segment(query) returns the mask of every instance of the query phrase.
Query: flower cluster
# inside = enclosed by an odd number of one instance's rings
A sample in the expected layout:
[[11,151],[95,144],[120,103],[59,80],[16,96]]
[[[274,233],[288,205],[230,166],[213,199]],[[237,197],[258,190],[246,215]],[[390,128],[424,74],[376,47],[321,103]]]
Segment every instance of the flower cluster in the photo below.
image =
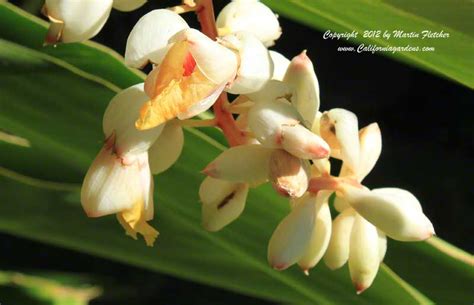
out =
[[[88,171],[82,188],[81,201],[88,216],[93,217],[115,214],[128,235],[134,238],[140,233],[151,246],[159,233],[146,222],[153,218],[153,175],[165,171],[179,158],[184,142],[182,126],[215,126],[222,130],[231,147],[222,153],[202,171],[206,176],[198,191],[202,206],[202,221],[204,228],[210,231],[218,231],[239,217],[244,209],[249,189],[270,182],[277,194],[289,198],[290,212],[275,229],[268,246],[268,261],[273,268],[283,270],[297,263],[306,274],[322,259],[330,269],[340,268],[348,261],[351,278],[359,294],[371,285],[386,251],[386,236],[402,241],[421,241],[434,235],[433,225],[424,214],[418,201],[410,192],[396,188],[367,189],[361,182],[374,166],[381,152],[382,144],[380,129],[375,122],[359,130],[357,116],[350,111],[338,108],[320,112],[319,84],[311,61],[305,51],[290,60],[269,49],[281,35],[278,18],[270,9],[257,0],[234,0],[221,11],[215,22],[211,0],[186,1],[180,6],[152,11],[143,16],[132,29],[127,41],[125,61],[130,67],[141,68],[152,63],[153,68],[144,82],[124,90],[112,99],[103,117],[104,145]],[[129,10],[140,6],[144,1],[82,1],[81,9],[75,10],[74,1],[46,0],[46,11],[52,22],[47,41],[80,41],[93,36],[102,26],[112,7]],[[178,12],[196,11],[203,31],[190,28]],[[213,106],[215,118],[208,120],[190,120]],[[332,159],[342,160],[342,168],[337,176],[330,175]],[[333,221],[329,205],[332,201],[338,214]],[[228,102],[226,92],[237,96],[233,101]]]

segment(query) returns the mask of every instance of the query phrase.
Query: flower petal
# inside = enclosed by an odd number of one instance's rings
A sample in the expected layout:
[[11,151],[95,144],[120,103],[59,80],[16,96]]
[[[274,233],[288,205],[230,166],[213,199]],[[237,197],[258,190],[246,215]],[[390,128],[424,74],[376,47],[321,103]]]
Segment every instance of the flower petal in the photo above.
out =
[[271,78],[274,80],[283,81],[285,75],[289,65],[290,65],[290,60],[288,59],[280,53],[272,50],[269,50],[270,57],[273,63],[273,74]]
[[312,235],[310,243],[303,256],[298,262],[298,264],[303,271],[308,272],[308,270],[314,267],[320,261],[327,249],[331,237],[332,223],[331,215],[328,203],[328,200],[332,193],[331,191],[322,191],[318,193],[316,201],[316,217],[312,232]]
[[203,173],[214,178],[236,182],[247,182],[251,184],[259,184],[266,181],[268,179],[269,167],[269,161],[273,150],[264,147],[258,144],[246,144],[248,145],[243,145],[232,147],[222,153],[203,170]]
[[357,214],[355,217],[350,239],[349,269],[352,281],[358,294],[370,287],[377,273],[380,264],[379,253],[377,228],[366,220],[361,216]]
[[128,12],[137,9],[143,5],[148,1],[146,0],[113,0],[113,8],[119,10],[119,11]]
[[332,227],[332,232],[330,241],[328,246],[327,251],[324,256],[324,261],[327,266],[332,270],[337,269],[341,267],[346,263],[349,258],[350,240],[351,233],[354,221],[355,213],[354,209],[345,209],[335,218]]
[[275,149],[271,155],[269,163],[269,178],[275,190],[281,195],[291,197],[301,197],[306,192],[310,176],[309,169],[309,164],[283,150]]
[[279,38],[281,34],[281,28],[280,28],[277,16],[266,6],[257,0],[235,0],[225,6],[219,14],[217,18],[216,23],[220,33],[226,34],[233,33],[240,31],[247,31],[257,36],[259,40],[267,46],[267,47],[273,45],[275,40]]
[[64,27],[61,34],[60,41],[67,43],[84,41],[93,37],[99,32],[105,23],[110,13],[112,6],[112,0],[103,0],[99,1],[93,0],[86,0],[82,1],[72,0],[46,0],[45,4],[48,17],[64,22]]
[[306,200],[296,205],[290,213],[280,223],[275,230],[269,242],[268,249],[268,260],[271,266],[278,270],[283,270],[297,262],[303,257],[311,241],[313,234],[313,230],[316,217],[316,196],[308,196]]
[[122,91],[111,100],[104,114],[103,121],[103,130],[106,138],[115,133],[115,148],[118,155],[123,157],[127,154],[135,154],[144,152],[148,150],[162,132],[164,125],[160,125],[154,128],[144,131],[137,130],[135,127],[135,121],[139,114],[141,108],[148,98],[143,89],[143,83],[128,88]]
[[390,237],[397,240],[404,241],[415,241],[424,240],[431,237],[434,233],[433,227],[430,221],[423,213],[419,201],[408,191],[396,188],[383,188],[370,191],[353,187],[354,186],[344,185],[342,191],[345,198],[357,212]]
[[171,121],[165,125],[162,133],[148,151],[151,173],[155,175],[165,171],[173,165],[178,159],[182,151],[184,142],[184,136],[182,128],[178,121]]
[[292,87],[294,88],[296,96],[293,100],[293,104],[300,114],[302,116],[304,125],[310,128],[312,127],[318,111],[319,110],[320,102],[319,84],[312,63],[304,50],[301,54],[293,58],[285,74],[284,81]]
[[382,231],[378,230],[377,229],[379,240],[378,238],[378,242],[379,254],[380,262],[382,262],[385,256],[387,248],[387,240],[386,236]]
[[320,159],[329,157],[330,150],[329,145],[324,140],[298,123],[297,125],[284,125],[281,127],[280,142],[283,148],[292,154],[303,159]]
[[202,224],[205,229],[213,232],[218,231],[239,217],[244,209],[249,187],[247,183],[236,183],[217,179],[210,177],[206,177],[202,183],[199,190],[199,196],[202,203]]
[[[127,65],[138,68],[145,66],[149,61],[156,64],[160,64],[164,58],[169,48],[169,39],[180,31],[189,27],[184,19],[179,15],[166,9],[160,9],[149,12],[140,18],[133,28],[128,37],[125,54],[125,61]],[[139,2],[142,0],[136,0]]]

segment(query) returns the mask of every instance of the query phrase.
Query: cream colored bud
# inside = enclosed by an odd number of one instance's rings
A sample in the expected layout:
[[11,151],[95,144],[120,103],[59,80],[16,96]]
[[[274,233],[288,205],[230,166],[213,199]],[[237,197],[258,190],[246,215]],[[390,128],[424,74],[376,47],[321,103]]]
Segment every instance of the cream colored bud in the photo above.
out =
[[226,5],[218,15],[216,22],[220,35],[220,36],[241,31],[246,31],[253,34],[266,46],[272,46],[275,40],[279,38],[281,34],[281,28],[280,28],[277,16],[266,6],[257,0],[235,0]]
[[298,114],[294,108],[288,102],[283,99],[279,99],[275,101],[268,101],[256,102],[256,105],[251,108],[249,112],[249,127],[259,142],[266,147],[271,148],[281,148],[281,136],[282,126],[287,125],[294,125],[298,124]]
[[344,184],[342,191],[345,198],[356,211],[390,237],[397,240],[404,241],[418,241],[430,238],[434,233],[434,228],[430,221],[423,213],[419,201],[409,192],[405,190],[396,188],[383,188],[370,191]]
[[359,156],[360,150],[358,128],[358,121],[356,115],[348,110],[336,108],[324,113],[320,121],[320,133],[322,137],[329,145],[333,154],[331,156],[342,159],[346,166],[354,173],[358,172]]
[[326,158],[329,156],[330,150],[329,145],[321,138],[310,131],[306,128],[299,124],[295,125],[284,125],[281,127],[280,140],[281,146],[290,153],[302,159],[317,159]]
[[[60,28],[53,26],[46,39],[46,43],[55,43],[59,41],[67,43],[72,42],[79,42],[84,41],[93,37],[101,30],[109,16],[112,6],[112,0],[103,0],[99,1],[93,0],[85,0],[81,1],[73,0],[45,0],[45,12],[51,21],[56,24],[61,24]],[[56,33],[51,33],[52,30]]]
[[350,204],[343,198],[345,197],[340,196],[336,196],[334,202],[334,208],[339,212],[341,212],[348,208],[350,208]]
[[205,229],[213,232],[218,231],[239,217],[244,209],[249,187],[247,183],[237,183],[220,180],[210,177],[206,177],[202,183],[199,190],[199,196],[202,203],[202,224]]
[[159,9],[149,12],[140,18],[133,28],[128,37],[125,54],[125,61],[127,65],[138,68],[145,66],[149,61],[155,64],[160,64],[169,49],[169,39],[178,32],[189,27],[184,19],[180,15],[165,9]]
[[84,179],[81,191],[81,202],[86,214],[90,217],[99,217],[130,209],[137,203],[146,205],[148,219],[153,213],[153,203],[150,194],[151,183],[147,152],[136,155],[134,159],[128,164],[123,164],[121,159],[110,149],[103,147],[91,165]]
[[280,53],[272,50],[268,51],[271,59],[273,63],[273,72],[272,79],[274,80],[283,81],[285,75],[289,65],[290,65],[290,60],[288,59]]
[[246,182],[252,184],[259,184],[268,180],[269,166],[269,161],[273,150],[264,147],[258,144],[248,144],[246,145],[234,146],[223,152],[203,170],[203,173],[214,178],[236,182]]
[[379,239],[376,227],[370,223],[361,216],[357,214],[355,217],[350,239],[349,269],[352,281],[356,289],[357,295],[361,293],[369,287],[370,287],[377,273],[380,264],[379,251]]
[[312,235],[310,243],[303,256],[298,262],[298,264],[303,271],[308,272],[308,270],[316,266],[323,256],[327,249],[331,237],[332,225],[332,220],[328,202],[329,197],[333,193],[330,191],[321,191],[317,193],[316,206],[316,217],[312,232]]
[[350,239],[355,216],[355,212],[352,208],[343,211],[335,218],[332,227],[332,232],[330,241],[326,252],[324,256],[324,262],[329,268],[333,270],[337,269],[341,267],[346,263],[349,258],[350,246]]
[[303,256],[311,241],[313,234],[313,230],[316,217],[316,196],[308,196],[305,201],[296,205],[290,213],[280,223],[275,230],[269,242],[268,249],[268,260],[271,266],[278,270],[284,270],[300,260]]
[[312,162],[313,163],[312,170],[312,177],[317,177],[330,174],[331,166],[331,164],[328,158],[323,158],[321,159],[313,159]]
[[148,150],[162,132],[164,125],[160,125],[154,128],[144,131],[137,130],[135,127],[135,121],[139,114],[140,110],[143,105],[149,98],[144,92],[143,83],[140,83],[124,90],[117,94],[110,102],[104,114],[103,121],[103,129],[106,139],[113,134],[115,135],[115,149],[117,154],[122,157],[128,154],[135,154],[144,152]]
[[162,133],[150,148],[148,152],[149,156],[150,169],[152,174],[158,174],[170,168],[178,159],[182,151],[184,142],[184,136],[182,128],[178,121],[170,121],[165,126]]
[[143,5],[148,1],[146,0],[113,0],[113,8],[118,10],[120,11],[127,12],[132,11],[137,9]]
[[238,32],[232,35],[234,39],[230,39],[226,40],[226,36],[222,38],[224,44],[228,45],[237,52],[240,59],[236,77],[225,91],[234,94],[245,94],[258,91],[270,80],[273,73],[273,65],[268,51],[266,48],[255,36],[248,32]]
[[310,128],[313,126],[320,104],[320,92],[319,85],[312,63],[304,50],[301,54],[293,58],[285,74],[284,81],[292,87],[293,87],[296,95],[293,100],[293,104],[296,108],[302,117],[304,125]]
[[271,155],[269,165],[269,178],[275,190],[281,195],[291,197],[301,197],[307,190],[309,178],[309,164],[283,150],[276,149]]

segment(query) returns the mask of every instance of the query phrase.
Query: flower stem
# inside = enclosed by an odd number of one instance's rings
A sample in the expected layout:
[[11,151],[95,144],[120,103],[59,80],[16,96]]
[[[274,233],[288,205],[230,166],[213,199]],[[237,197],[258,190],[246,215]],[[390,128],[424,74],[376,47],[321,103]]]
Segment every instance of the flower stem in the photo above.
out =
[[[228,111],[225,106],[228,102],[227,95],[224,91],[219,97],[213,107],[217,123],[217,126],[221,128],[230,146],[235,146],[244,144],[246,141],[246,135],[236,124],[231,112]],[[215,41],[218,35],[215,20],[213,4],[212,0],[198,0],[196,12],[200,23],[202,32]]]

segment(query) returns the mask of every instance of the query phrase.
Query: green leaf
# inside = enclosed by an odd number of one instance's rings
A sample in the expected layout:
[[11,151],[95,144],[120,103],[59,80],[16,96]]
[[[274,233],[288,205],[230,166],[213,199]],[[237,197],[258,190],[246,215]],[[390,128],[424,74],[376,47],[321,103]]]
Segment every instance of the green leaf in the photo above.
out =
[[[474,4],[468,0],[447,1],[443,0],[427,1],[389,0],[342,0],[338,1],[324,0],[262,0],[282,15],[296,20],[323,31],[330,30],[342,33],[356,31],[358,35],[354,42],[383,47],[407,46],[434,47],[435,52],[381,52],[384,54],[456,81],[474,89],[474,59],[472,55],[474,51],[474,19],[472,15]],[[421,37],[415,38],[394,38],[392,32],[398,30],[421,33],[425,31],[449,33],[449,38],[425,39]],[[387,31],[392,34],[390,39],[371,37],[363,38],[364,31],[373,30]],[[341,40],[341,44],[345,44],[346,40]]]
[[34,275],[16,272],[0,271],[0,301],[4,304],[67,305],[88,305],[89,301],[95,298],[101,294],[102,290],[98,287],[86,284],[86,279],[77,275],[61,274],[48,274]]

